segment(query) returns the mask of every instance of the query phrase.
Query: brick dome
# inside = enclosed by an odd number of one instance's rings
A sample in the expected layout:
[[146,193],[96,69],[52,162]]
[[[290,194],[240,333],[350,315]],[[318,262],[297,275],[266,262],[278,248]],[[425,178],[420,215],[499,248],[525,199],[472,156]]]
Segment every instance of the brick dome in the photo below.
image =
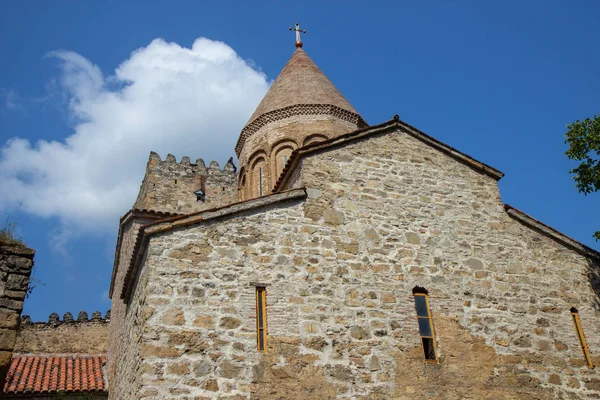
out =
[[302,48],[297,48],[243,129],[241,133],[235,149],[240,164],[239,191],[241,199],[246,199],[264,195],[270,192],[292,151],[307,144],[339,136],[348,132],[367,126],[365,121],[315,64]]
[[297,48],[281,72],[244,127],[236,146],[236,151],[238,158],[247,138],[255,133],[262,127],[271,122],[295,115],[331,115],[354,124],[357,128],[367,126],[365,122],[354,108],[324,74],[302,48]]

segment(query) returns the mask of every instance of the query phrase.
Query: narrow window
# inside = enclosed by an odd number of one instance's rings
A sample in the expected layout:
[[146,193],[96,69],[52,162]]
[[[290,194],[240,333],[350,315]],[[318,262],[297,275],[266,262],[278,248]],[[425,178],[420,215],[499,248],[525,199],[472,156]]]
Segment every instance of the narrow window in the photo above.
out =
[[285,168],[286,163],[287,165],[288,160],[288,156],[286,154],[283,158],[283,165]]
[[414,299],[419,329],[425,358],[425,362],[432,362],[437,363],[438,361],[437,356],[435,334],[428,299],[428,293],[426,289],[418,287],[413,288]]
[[580,322],[578,311],[575,307],[570,309],[573,321],[575,325],[576,332],[580,342],[584,355],[588,368],[594,368],[584,335]]
[[256,287],[256,310],[257,332],[257,349],[260,351],[265,351],[266,345],[266,326],[267,322],[266,309],[266,289],[263,287]]
[[262,188],[263,184],[262,167],[260,167],[259,170],[259,197],[263,195],[263,190]]

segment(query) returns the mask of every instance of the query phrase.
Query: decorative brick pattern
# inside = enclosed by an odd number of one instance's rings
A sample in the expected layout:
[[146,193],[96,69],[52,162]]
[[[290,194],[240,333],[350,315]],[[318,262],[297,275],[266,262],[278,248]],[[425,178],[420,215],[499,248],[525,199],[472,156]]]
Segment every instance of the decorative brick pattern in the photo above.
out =
[[[260,195],[259,186],[263,187],[262,196],[271,191],[285,163],[285,158],[294,150],[308,143],[335,137],[354,130],[369,126],[302,49],[297,49],[285,66],[253,114],[248,123],[242,130],[235,148],[240,164],[240,174],[239,189],[240,199],[246,200]],[[283,148],[287,149],[282,152],[278,152]]]
[[354,125],[358,128],[363,128],[368,126],[359,114],[341,108],[330,104],[296,104],[287,107],[269,112],[261,115],[243,128],[235,149],[236,153],[239,156],[247,138],[269,123],[279,121],[294,116],[325,115],[329,115],[350,123]]

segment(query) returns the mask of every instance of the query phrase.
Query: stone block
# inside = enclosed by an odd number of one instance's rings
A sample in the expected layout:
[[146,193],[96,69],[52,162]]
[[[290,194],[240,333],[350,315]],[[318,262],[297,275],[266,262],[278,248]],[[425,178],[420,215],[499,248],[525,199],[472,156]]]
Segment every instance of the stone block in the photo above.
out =
[[215,325],[214,317],[213,317],[209,315],[199,315],[194,319],[193,324],[195,326],[207,329],[214,329]]
[[419,235],[413,232],[407,232],[406,234],[405,232],[406,239],[408,243],[417,245],[420,244],[421,241]]
[[325,223],[336,226],[341,225],[345,222],[345,218],[344,213],[336,210],[331,209],[327,209],[323,211],[323,216]]
[[348,366],[340,365],[334,365],[334,366],[330,368],[330,375],[334,378],[341,381],[348,382],[352,380],[353,378],[352,371]]
[[209,391],[215,392],[219,391],[219,387],[218,383],[216,379],[207,379],[202,385],[202,389]]
[[6,290],[13,290],[26,291],[28,286],[29,276],[22,275],[16,274],[9,274],[6,285]]
[[2,328],[4,329],[0,329],[0,350],[13,351],[15,343],[16,337],[16,330],[12,329]]
[[16,311],[20,313],[22,311],[23,307],[23,302],[18,300],[9,299],[5,297],[4,298],[0,298],[0,307],[1,307]]
[[167,365],[167,373],[182,376],[182,375],[186,375],[190,372],[190,368],[188,364],[184,362],[179,362],[181,363],[176,363]]
[[23,301],[25,298],[27,293],[26,291],[10,290],[6,290],[5,292],[5,296],[11,299],[19,300]]
[[0,310],[0,328],[3,328],[16,329],[19,323],[19,315],[16,311]]
[[211,371],[212,367],[210,363],[206,361],[200,361],[196,367],[195,368],[195,372],[196,376],[201,377],[208,375]]
[[29,258],[15,255],[9,255],[6,260],[6,264],[10,267],[10,271],[18,273],[27,275],[31,273],[31,270],[33,266],[33,260]]
[[553,374],[548,378],[548,382],[551,384],[557,385],[561,385],[561,379],[559,375],[557,374]]
[[350,336],[355,339],[360,340],[364,340],[370,338],[370,334],[369,330],[363,327],[359,326],[353,326],[350,330]]
[[225,329],[235,329],[241,326],[242,325],[242,321],[238,318],[227,316],[226,317],[222,317],[219,321],[219,327]]
[[0,351],[0,372],[3,367],[7,367],[10,363],[13,353],[12,351]]
[[162,322],[168,325],[182,325],[185,323],[185,319],[184,315],[183,310],[179,309],[171,309],[164,313],[161,319]]
[[183,354],[183,350],[178,349],[172,346],[168,346],[154,345],[146,343],[143,343],[140,353],[141,357],[151,357],[168,358],[172,358],[177,357]]
[[471,258],[467,260],[466,263],[471,269],[476,270],[482,270],[484,267],[482,261],[478,259],[474,258]]
[[230,361],[223,361],[220,365],[219,370],[219,374],[220,376],[225,378],[232,379],[238,377],[243,368],[243,367],[240,366]]

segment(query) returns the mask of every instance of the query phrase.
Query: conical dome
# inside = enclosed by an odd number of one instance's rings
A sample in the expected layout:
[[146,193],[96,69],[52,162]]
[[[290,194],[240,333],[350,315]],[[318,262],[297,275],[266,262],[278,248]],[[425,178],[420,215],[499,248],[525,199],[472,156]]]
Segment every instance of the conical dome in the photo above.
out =
[[312,104],[331,105],[358,115],[356,111],[318,67],[302,48],[298,48],[294,53],[249,120],[247,126],[262,115],[283,108],[300,104]]
[[[290,152],[299,147],[318,140],[325,140],[367,126],[364,120],[311,59],[302,48],[297,48],[243,129],[235,149],[241,166],[240,189],[244,193],[244,171],[254,169],[255,158],[259,157],[265,165],[259,167],[260,178],[249,186],[264,185],[264,190],[253,190],[246,198],[268,193]],[[281,152],[281,145],[289,150]]]

